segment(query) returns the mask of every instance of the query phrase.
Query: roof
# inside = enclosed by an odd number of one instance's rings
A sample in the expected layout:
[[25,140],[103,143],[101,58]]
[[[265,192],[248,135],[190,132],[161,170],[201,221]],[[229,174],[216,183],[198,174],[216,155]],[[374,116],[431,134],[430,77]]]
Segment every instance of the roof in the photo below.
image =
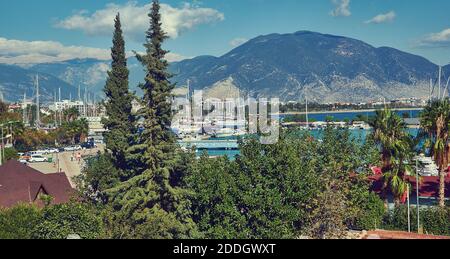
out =
[[[419,180],[419,196],[423,198],[439,198],[439,176],[430,176],[426,177],[422,175]],[[372,189],[374,192],[381,193],[383,186],[383,175],[374,175],[369,177],[372,182]],[[445,197],[450,198],[450,176],[445,177]],[[412,187],[412,193],[415,194],[416,192],[416,176],[408,176],[407,179],[410,183]]]
[[52,204],[59,204],[68,202],[75,193],[65,173],[44,174],[40,172],[14,160],[10,160],[0,167],[0,207],[11,207],[21,203],[35,203],[40,205],[39,194],[45,194],[53,197]]
[[365,232],[361,239],[377,239],[394,240],[407,239],[411,240],[426,239],[436,240],[443,239],[450,239],[450,237],[446,236],[438,236],[421,234],[396,231],[374,230],[376,231],[370,231],[366,233]]

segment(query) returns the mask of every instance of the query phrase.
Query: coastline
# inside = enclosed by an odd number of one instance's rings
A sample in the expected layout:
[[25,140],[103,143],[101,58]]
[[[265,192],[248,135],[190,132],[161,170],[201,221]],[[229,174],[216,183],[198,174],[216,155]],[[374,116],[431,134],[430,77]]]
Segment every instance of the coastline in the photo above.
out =
[[[325,111],[313,111],[307,113],[309,114],[333,114],[352,113],[367,113],[374,112],[380,109],[364,109],[362,110],[345,110]],[[419,111],[424,109],[422,108],[398,108],[394,109],[391,110],[395,111]],[[280,113],[280,115],[306,115],[306,112],[287,112],[285,113]]]

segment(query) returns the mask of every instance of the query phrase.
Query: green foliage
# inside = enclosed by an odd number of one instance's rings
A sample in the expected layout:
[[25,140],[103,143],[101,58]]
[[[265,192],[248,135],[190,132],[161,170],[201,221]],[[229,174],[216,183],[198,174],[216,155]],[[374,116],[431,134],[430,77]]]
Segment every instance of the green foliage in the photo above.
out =
[[175,137],[170,127],[172,119],[172,104],[171,95],[174,85],[169,82],[168,63],[164,56],[168,53],[161,46],[167,37],[162,28],[159,1],[154,0],[152,6],[150,16],[150,28],[146,34],[147,41],[144,45],[146,49],[146,55],[137,55],[138,60],[145,66],[146,74],[145,83],[141,85],[144,95],[141,101],[143,108],[139,113],[143,121],[143,128],[142,133],[138,133],[133,136],[133,145],[129,148],[130,153],[127,158],[130,170],[127,179],[122,179],[118,185],[108,191],[112,207],[118,213],[117,217],[120,221],[127,222],[134,233],[133,238],[147,238],[151,237],[164,238],[185,238],[194,235],[196,227],[191,218],[189,191],[184,188],[183,175],[182,169],[187,167],[179,164],[184,163],[183,156],[177,145]]
[[[444,208],[428,207],[420,209],[420,216],[421,226],[425,234],[444,235],[450,236],[450,208]],[[394,210],[387,214],[384,220],[383,228],[392,230],[407,231],[408,229],[408,221],[407,206],[397,206]],[[411,207],[411,231],[417,232],[417,212],[415,207]]]
[[132,113],[132,103],[133,97],[129,90],[129,71],[127,67],[127,62],[125,50],[125,43],[121,26],[120,15],[118,14],[115,20],[115,30],[113,40],[113,46],[111,50],[112,62],[112,70],[108,72],[108,78],[104,90],[106,97],[105,107],[107,116],[103,121],[105,128],[110,130],[105,135],[105,141],[107,149],[111,152],[111,158],[116,168],[121,169],[120,173],[125,173],[128,167],[127,158],[127,151],[130,145],[131,136],[134,131],[134,116]]
[[14,148],[5,148],[4,151],[4,159],[3,163],[4,162],[9,160],[18,159],[18,154],[17,156],[18,151]]
[[397,204],[407,189],[408,184],[405,178],[406,174],[409,169],[405,161],[411,160],[413,156],[413,142],[411,137],[406,130],[406,125],[403,120],[394,111],[387,109],[376,111],[376,116],[372,119],[370,123],[374,130],[371,136],[372,140],[380,147],[382,155],[383,167],[382,167],[385,184],[385,192],[389,191],[394,195]]
[[422,134],[426,139],[427,143],[431,148],[434,159],[440,170],[439,199],[439,204],[441,207],[445,207],[445,171],[448,167],[450,156],[450,146],[448,146],[450,130],[450,98],[442,99],[435,99],[427,106],[421,114],[421,126],[424,134]]
[[37,224],[42,220],[42,216],[40,210],[34,206],[26,205],[19,205],[15,207],[10,209],[0,209],[0,239],[32,239],[32,230],[36,224]]
[[70,235],[77,234],[83,239],[94,239],[99,237],[103,231],[101,219],[86,205],[79,203],[70,203],[66,204],[49,206],[43,209],[42,214],[42,220],[33,228],[32,237],[36,239],[65,239]]
[[[283,133],[279,142],[273,145],[263,145],[253,138],[243,139],[241,143],[241,154],[234,162],[224,158],[212,159],[204,156],[192,164],[187,182],[192,191],[194,219],[200,229],[207,238],[229,239],[234,238],[277,238],[296,238],[303,233],[317,238],[332,238],[341,236],[347,227],[359,226],[364,228],[367,221],[371,222],[380,221],[380,205],[382,201],[368,190],[368,186],[361,183],[356,184],[351,174],[362,167],[367,170],[369,164],[375,162],[373,155],[375,148],[367,150],[365,146],[359,145],[350,136],[348,130],[337,130],[328,127],[321,142],[306,134],[299,136],[293,132]],[[363,217],[364,222],[358,221],[358,217]],[[367,207],[372,210],[366,212]]]
[[384,202],[380,199],[378,195],[372,192],[368,191],[368,187],[364,188],[358,187],[354,187],[350,192],[352,204],[357,208],[354,218],[353,217],[353,222],[349,222],[350,226],[354,229],[371,230],[379,229],[382,225],[386,211]]
[[63,122],[62,126],[59,128],[56,134],[57,137],[56,137],[59,143],[68,144],[76,144],[81,142],[83,138],[87,136],[89,132],[89,126],[87,120],[83,118],[84,119],[81,119],[70,121]]
[[87,159],[86,164],[81,174],[75,179],[76,181],[77,189],[79,190],[83,197],[95,203],[107,201],[107,196],[104,192],[114,187],[120,182],[120,171],[115,166],[112,159],[110,153],[100,154],[94,157]]

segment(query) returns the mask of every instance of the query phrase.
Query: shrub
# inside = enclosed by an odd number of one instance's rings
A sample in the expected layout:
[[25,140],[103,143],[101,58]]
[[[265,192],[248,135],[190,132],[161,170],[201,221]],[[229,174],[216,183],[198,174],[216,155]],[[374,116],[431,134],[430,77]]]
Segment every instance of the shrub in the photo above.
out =
[[10,209],[0,209],[0,239],[32,239],[32,230],[35,225],[39,223],[42,219],[41,211],[37,208],[33,206],[27,205],[19,205],[15,207]]
[[46,207],[43,211],[43,215],[42,219],[33,229],[32,237],[38,239],[65,239],[70,235],[77,234],[83,239],[94,239],[100,236],[102,232],[102,220],[88,207],[80,203],[69,203],[67,204],[57,205]]

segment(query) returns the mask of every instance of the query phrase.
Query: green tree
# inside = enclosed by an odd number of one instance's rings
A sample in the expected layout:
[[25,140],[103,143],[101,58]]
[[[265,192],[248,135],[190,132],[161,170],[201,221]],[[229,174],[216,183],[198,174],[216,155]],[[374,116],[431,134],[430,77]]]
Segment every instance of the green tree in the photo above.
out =
[[80,175],[75,178],[77,187],[77,189],[85,199],[94,203],[94,204],[103,203],[107,203],[107,196],[105,192],[106,191],[116,186],[119,182],[120,176],[120,171],[114,164],[110,153],[106,153],[104,154],[100,154],[94,157],[87,159],[86,164]]
[[[133,173],[129,180],[123,181],[116,187],[109,191],[114,208],[122,214],[124,219],[130,223],[135,230],[135,237],[156,238],[166,237],[179,238],[185,238],[194,235],[195,226],[191,218],[190,202],[187,198],[188,192],[183,186],[180,176],[181,172],[177,172],[177,164],[182,161],[174,135],[171,130],[172,111],[171,92],[174,87],[169,81],[170,75],[167,71],[168,63],[165,59],[166,51],[162,49],[162,44],[167,37],[162,28],[159,1],[153,1],[150,17],[150,27],[146,35],[147,41],[144,45],[146,49],[146,55],[137,55],[139,61],[145,66],[147,74],[145,79],[145,83],[141,85],[144,95],[142,101],[143,108],[140,112],[143,122],[143,131],[134,138],[135,143],[130,149],[130,165],[133,169]],[[170,236],[164,234],[167,225],[171,225]],[[149,227],[141,227],[149,224],[159,224]]]
[[384,190],[388,187],[394,196],[397,206],[399,203],[401,198],[407,190],[407,185],[409,184],[406,179],[406,175],[408,168],[405,161],[412,159],[412,139],[406,131],[406,125],[401,117],[391,110],[389,109],[385,109],[376,111],[376,116],[371,120],[370,124],[373,128],[372,138],[381,150],[383,166],[382,169],[385,183]]
[[123,172],[127,172],[127,163],[126,154],[129,147],[134,126],[134,117],[132,113],[132,103],[133,97],[129,90],[129,71],[127,67],[127,62],[125,48],[125,43],[121,26],[120,16],[118,13],[115,19],[115,30],[113,38],[113,47],[111,48],[112,64],[112,70],[108,72],[108,78],[104,90],[106,97],[105,107],[107,116],[103,121],[105,128],[109,130],[105,135],[105,141],[107,149],[111,151],[112,159],[115,166]]
[[32,230],[36,224],[38,224],[42,219],[42,215],[40,210],[36,207],[29,205],[22,204],[9,209],[0,209],[0,239],[32,239]]
[[63,111],[64,119],[67,122],[72,122],[78,119],[80,115],[79,111],[76,107],[72,107],[72,108],[67,109]]
[[432,149],[434,158],[440,170],[439,175],[440,180],[439,189],[439,204],[441,207],[445,207],[445,180],[446,170],[448,166],[450,153],[449,139],[450,119],[450,98],[444,98],[446,99],[432,101],[429,106],[427,106],[421,114],[421,127],[428,135],[428,140]]
[[55,205],[46,207],[43,211],[43,217],[41,221],[33,227],[32,237],[36,239],[65,239],[70,235],[78,235],[83,239],[95,239],[102,235],[103,229],[102,221],[88,206],[81,203],[67,203],[69,204]]
[[[348,130],[338,130],[328,127],[320,142],[308,134],[295,131],[282,132],[279,142],[273,145],[263,145],[256,139],[249,137],[242,139],[240,146],[241,154],[231,161],[227,158],[211,158],[204,156],[192,163],[187,181],[192,193],[192,200],[194,219],[205,237],[223,239],[240,238],[245,239],[296,238],[302,234],[317,238],[330,238],[342,236],[348,228],[372,228],[380,223],[384,210],[382,201],[374,194],[370,192],[364,174],[368,172],[371,164],[380,159],[373,155],[375,148],[360,144],[352,138]],[[361,177],[352,176],[357,171],[361,171]],[[359,221],[359,217],[364,219]]]

